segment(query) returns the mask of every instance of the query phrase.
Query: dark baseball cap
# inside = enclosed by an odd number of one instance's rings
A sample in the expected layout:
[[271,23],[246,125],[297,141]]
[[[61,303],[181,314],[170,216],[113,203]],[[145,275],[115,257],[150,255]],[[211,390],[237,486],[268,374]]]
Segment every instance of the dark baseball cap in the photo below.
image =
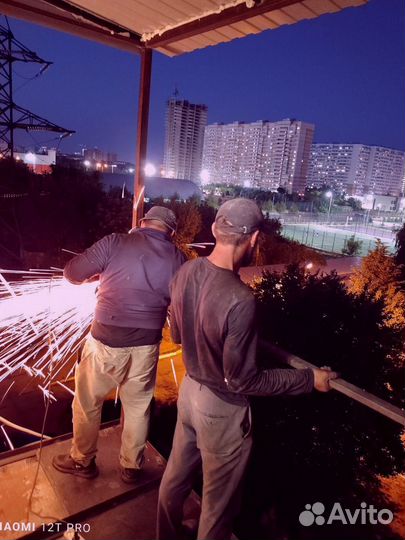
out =
[[224,233],[250,234],[263,228],[264,222],[263,216],[261,211],[257,204],[252,200],[243,198],[236,198],[227,201],[221,205],[216,215],[215,222],[219,230]]
[[148,220],[153,220],[160,221],[170,229],[175,232],[177,228],[177,221],[175,213],[170,209],[165,207],[159,206],[155,206],[150,209],[140,221],[140,222]]

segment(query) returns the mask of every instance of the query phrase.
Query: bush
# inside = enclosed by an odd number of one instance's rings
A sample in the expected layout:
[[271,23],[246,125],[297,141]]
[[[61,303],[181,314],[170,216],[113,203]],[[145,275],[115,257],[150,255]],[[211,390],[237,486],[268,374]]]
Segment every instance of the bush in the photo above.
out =
[[355,239],[355,235],[352,235],[352,236],[348,238],[343,249],[342,250],[342,254],[349,256],[354,256],[358,254],[360,252],[363,242]]
[[[308,502],[322,501],[326,506],[339,501],[343,506],[357,508],[363,500],[380,507],[391,507],[380,490],[379,475],[391,475],[402,471],[404,457],[400,426],[342,395],[332,391],[327,394],[316,393],[295,398],[256,398],[253,402],[255,444],[245,501],[243,521],[249,523],[249,531],[241,528],[241,538],[307,538],[307,531],[298,525],[298,516]],[[349,293],[336,274],[312,277],[294,265],[282,274],[268,273],[254,290],[258,303],[258,321],[260,336],[317,365],[329,365],[341,372],[343,378],[400,406],[404,404],[401,372],[392,361],[401,345],[395,333],[383,325],[383,305],[363,295],[356,296]],[[386,527],[360,527],[328,526],[328,539],[381,538],[394,538],[392,531]],[[311,529],[311,538],[324,539],[326,531],[321,528]],[[262,353],[258,360],[263,367],[273,366],[272,360]]]

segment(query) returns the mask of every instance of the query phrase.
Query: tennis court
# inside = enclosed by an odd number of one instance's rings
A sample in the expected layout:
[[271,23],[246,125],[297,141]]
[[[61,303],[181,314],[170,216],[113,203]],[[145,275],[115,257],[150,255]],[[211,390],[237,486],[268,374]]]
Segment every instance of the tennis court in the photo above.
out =
[[[331,225],[308,223],[302,223],[298,224],[283,224],[282,233],[283,236],[319,250],[336,253],[341,253],[346,244],[347,240],[354,234],[356,240],[360,240],[362,242],[359,255],[363,256],[367,255],[369,251],[374,249],[376,242],[377,236],[364,232],[354,231],[351,229],[346,229]],[[391,238],[381,238],[381,241],[387,246],[390,253],[395,252],[395,238],[393,234]]]

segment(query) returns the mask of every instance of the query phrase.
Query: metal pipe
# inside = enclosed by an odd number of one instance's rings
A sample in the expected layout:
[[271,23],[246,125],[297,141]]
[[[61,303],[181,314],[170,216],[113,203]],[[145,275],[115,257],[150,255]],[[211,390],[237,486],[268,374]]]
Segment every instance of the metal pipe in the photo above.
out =
[[145,175],[144,170],[146,159],[147,144],[148,124],[150,97],[151,76],[152,64],[152,49],[143,49],[141,52],[141,70],[138,107],[137,141],[136,146],[136,159],[134,183],[133,209],[132,216],[132,227],[137,226],[143,214],[143,203],[144,179]]
[[[387,417],[405,427],[405,411],[382,399],[348,382],[341,378],[338,378],[330,381],[330,387],[350,398],[355,400],[369,408]],[[275,359],[287,364],[296,369],[316,368],[318,367],[304,360],[299,357],[289,353],[278,347],[270,343],[260,340],[260,346],[272,355]]]
[[45,439],[47,440],[52,438],[50,437],[42,434],[29,429],[14,423],[1,416],[0,417],[0,422],[9,427],[36,437]]

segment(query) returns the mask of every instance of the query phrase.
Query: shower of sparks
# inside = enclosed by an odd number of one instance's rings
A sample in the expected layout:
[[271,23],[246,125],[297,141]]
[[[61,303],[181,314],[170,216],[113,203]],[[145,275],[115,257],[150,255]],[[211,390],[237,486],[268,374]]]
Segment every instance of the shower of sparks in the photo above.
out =
[[[96,300],[96,289],[98,282],[86,283],[79,286],[71,284],[61,276],[43,271],[24,273],[22,279],[8,282],[0,272],[0,382],[23,370],[31,376],[38,379],[38,386],[49,400],[54,398],[49,389],[49,383],[58,377],[79,349],[91,322]],[[69,371],[64,377],[70,375],[75,367],[71,366]]]

